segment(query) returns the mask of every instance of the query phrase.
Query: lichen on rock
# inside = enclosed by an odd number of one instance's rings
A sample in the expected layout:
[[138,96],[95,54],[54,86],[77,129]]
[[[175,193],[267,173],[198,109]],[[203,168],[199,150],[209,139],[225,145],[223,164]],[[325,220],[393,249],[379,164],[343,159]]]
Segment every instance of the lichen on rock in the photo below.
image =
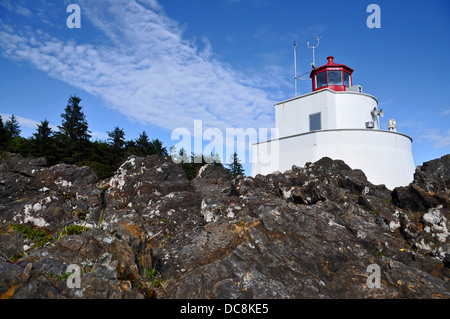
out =
[[[0,298],[343,298],[450,298],[448,282],[450,264],[449,260],[450,164],[448,155],[419,166],[410,185],[390,190],[383,186],[370,184],[361,170],[353,169],[341,161],[324,158],[314,163],[265,176],[231,178],[231,174],[221,166],[205,165],[194,180],[188,180],[182,166],[163,156],[129,157],[111,178],[100,181],[90,168],[63,164],[47,167],[45,159],[25,159],[15,154],[8,154],[7,158],[0,160]],[[67,267],[72,264],[78,265],[82,271],[82,288],[69,288],[65,280]],[[381,272],[381,288],[375,289],[367,287],[368,265],[378,264]]]

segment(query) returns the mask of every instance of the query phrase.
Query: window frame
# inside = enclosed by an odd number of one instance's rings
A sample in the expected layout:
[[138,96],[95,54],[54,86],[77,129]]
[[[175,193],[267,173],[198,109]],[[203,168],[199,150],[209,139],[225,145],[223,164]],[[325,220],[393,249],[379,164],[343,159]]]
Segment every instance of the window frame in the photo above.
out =
[[[321,112],[317,112],[315,113],[309,114],[309,130],[310,132],[314,131],[318,131],[322,130]],[[318,116],[318,128],[316,129],[312,129],[313,125],[311,124],[315,124],[317,123],[313,123],[312,120],[315,116]]]

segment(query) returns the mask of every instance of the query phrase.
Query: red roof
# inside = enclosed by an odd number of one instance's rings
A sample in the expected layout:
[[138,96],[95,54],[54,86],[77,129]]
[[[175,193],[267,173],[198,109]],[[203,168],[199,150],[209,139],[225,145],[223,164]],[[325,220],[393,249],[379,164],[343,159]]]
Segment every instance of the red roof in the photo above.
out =
[[349,67],[343,64],[338,64],[333,62],[334,57],[333,56],[329,56],[327,57],[328,63],[317,68],[315,68],[311,71],[310,75],[311,79],[315,73],[319,73],[318,72],[327,68],[334,67],[340,67],[342,68],[351,74],[352,74],[353,71],[354,70]]

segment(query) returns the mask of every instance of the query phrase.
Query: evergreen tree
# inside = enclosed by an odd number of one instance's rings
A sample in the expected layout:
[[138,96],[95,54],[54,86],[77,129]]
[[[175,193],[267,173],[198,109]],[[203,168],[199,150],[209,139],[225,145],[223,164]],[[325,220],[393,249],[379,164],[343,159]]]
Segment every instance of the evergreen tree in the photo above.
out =
[[49,140],[51,137],[53,133],[52,130],[49,125],[49,121],[45,119],[43,122],[42,120],[40,124],[37,124],[37,132],[33,134],[34,139],[39,140]]
[[63,156],[63,162],[74,164],[80,161],[85,161],[90,155],[88,151],[90,145],[89,138],[91,137],[85,115],[82,111],[82,108],[79,104],[82,99],[73,94],[69,99],[64,113],[61,114],[62,120],[61,126],[58,126],[59,132],[57,133],[57,137],[60,144],[61,152]]
[[112,176],[119,166],[123,163],[123,159],[117,154],[124,152],[121,150],[118,152],[114,151],[112,147],[108,143],[101,141],[97,140],[93,142],[88,142],[86,156],[82,159],[77,162],[77,166],[87,166],[91,168],[97,175],[99,179],[104,179],[108,177]]
[[119,166],[124,160],[125,151],[124,147],[126,142],[124,138],[125,136],[125,132],[117,126],[116,126],[112,132],[107,132],[109,139],[108,137],[109,145],[108,143],[109,149],[109,153],[107,157],[109,159],[109,163],[114,167]]
[[182,148],[180,151],[180,155],[183,159],[182,166],[185,172],[188,179],[191,180],[197,177],[199,171],[202,166],[206,164],[201,154],[195,154],[192,152],[190,157],[188,157],[187,152]]
[[14,115],[11,115],[10,119],[6,121],[4,127],[6,130],[10,138],[14,138],[20,136],[20,134],[21,132],[19,123],[17,119]]
[[37,125],[37,129],[36,133],[33,133],[33,136],[30,141],[31,143],[31,148],[33,156],[38,157],[46,157],[49,164],[52,165],[56,164],[58,160],[55,141],[53,137],[53,132],[48,122],[46,119]]
[[145,156],[153,154],[153,146],[151,142],[149,140],[148,136],[144,130],[135,141],[136,149],[135,155],[140,156]]
[[191,163],[193,161],[193,157],[189,157],[188,152],[183,148],[181,148],[178,154],[182,163]]
[[125,138],[124,140],[125,135],[124,131],[117,126],[116,126],[112,132],[107,132],[108,136],[109,136],[108,140],[110,141],[110,145],[116,150],[121,149],[124,147],[125,143]]
[[211,152],[210,155],[207,156],[203,155],[204,161],[212,165],[217,167],[218,166],[222,166],[223,168],[223,165],[220,158],[219,154]]
[[156,154],[161,155],[168,156],[168,153],[166,147],[163,147],[163,142],[158,139],[153,139],[151,143],[152,144],[153,152],[152,154]]
[[230,164],[228,164],[230,173],[231,173],[233,177],[237,177],[239,175],[243,175],[244,173],[243,165],[241,164],[237,154],[238,153],[234,152],[230,159],[231,159],[232,163]]
[[92,136],[88,133],[92,133],[88,129],[88,124],[85,115],[82,111],[82,107],[78,104],[81,102],[81,98],[74,95],[69,98],[68,103],[65,109],[65,113],[61,113],[62,120],[62,124],[58,128],[60,132],[59,134],[63,136],[67,139],[69,143],[72,143],[79,140],[87,140]]
[[6,149],[8,142],[8,133],[5,127],[4,126],[3,121],[1,115],[0,117],[0,150],[2,150]]

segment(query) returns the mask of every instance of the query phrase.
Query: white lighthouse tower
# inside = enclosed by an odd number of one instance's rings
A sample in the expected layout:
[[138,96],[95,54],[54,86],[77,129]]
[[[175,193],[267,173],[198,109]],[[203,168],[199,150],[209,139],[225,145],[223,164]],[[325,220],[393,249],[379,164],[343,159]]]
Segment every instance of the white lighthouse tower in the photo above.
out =
[[364,93],[361,86],[352,84],[352,69],[345,65],[334,63],[334,56],[328,56],[328,63],[312,70],[310,74],[312,81],[312,92],[283,101],[275,104],[275,126],[278,130],[278,135],[271,140],[253,144],[253,160],[251,175],[268,174],[277,171],[283,172],[292,168],[293,165],[302,166],[308,162],[314,162],[324,157],[343,160],[353,169],[361,169],[372,184],[385,184],[389,189],[407,185],[412,181],[415,168],[412,152],[412,138],[396,131],[396,120],[389,120],[389,130],[381,130],[379,118],[384,116],[383,111],[378,108],[378,101],[374,96]]

